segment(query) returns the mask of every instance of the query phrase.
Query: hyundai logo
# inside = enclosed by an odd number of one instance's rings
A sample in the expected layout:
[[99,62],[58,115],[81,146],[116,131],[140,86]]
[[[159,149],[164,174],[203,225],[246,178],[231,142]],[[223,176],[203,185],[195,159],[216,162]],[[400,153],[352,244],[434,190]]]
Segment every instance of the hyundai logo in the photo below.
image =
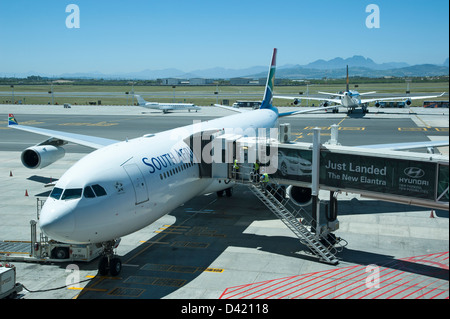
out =
[[415,167],[409,167],[404,170],[404,174],[408,176],[408,177],[415,178],[420,178],[424,176],[425,175],[425,171],[419,168]]

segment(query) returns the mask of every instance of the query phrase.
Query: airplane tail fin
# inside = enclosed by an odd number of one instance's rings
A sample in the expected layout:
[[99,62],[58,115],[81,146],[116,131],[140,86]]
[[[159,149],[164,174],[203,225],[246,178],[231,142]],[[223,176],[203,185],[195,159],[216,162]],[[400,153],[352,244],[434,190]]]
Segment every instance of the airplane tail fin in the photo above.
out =
[[18,125],[18,123],[13,114],[9,114],[8,117],[8,126],[13,125]]
[[138,105],[141,106],[145,105],[148,102],[146,101],[139,95],[135,95],[137,94],[133,95],[135,96],[138,102]]
[[275,78],[276,62],[277,49],[275,48],[274,47],[271,63],[268,74],[267,79],[264,96],[260,109],[275,109],[272,105],[273,94],[274,82]]
[[349,92],[349,79],[348,70],[348,66],[347,64],[346,73],[346,92]]

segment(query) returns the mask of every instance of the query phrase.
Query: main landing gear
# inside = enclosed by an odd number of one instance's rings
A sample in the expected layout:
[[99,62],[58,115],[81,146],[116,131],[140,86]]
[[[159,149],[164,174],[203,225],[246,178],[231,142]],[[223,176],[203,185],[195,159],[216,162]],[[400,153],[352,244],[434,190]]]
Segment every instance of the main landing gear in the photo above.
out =
[[102,242],[103,248],[103,255],[100,260],[98,267],[99,275],[104,276],[108,275],[108,272],[112,276],[117,276],[121,272],[122,268],[122,263],[120,259],[114,255],[114,249],[119,245],[120,239],[116,240],[112,240],[107,242]]

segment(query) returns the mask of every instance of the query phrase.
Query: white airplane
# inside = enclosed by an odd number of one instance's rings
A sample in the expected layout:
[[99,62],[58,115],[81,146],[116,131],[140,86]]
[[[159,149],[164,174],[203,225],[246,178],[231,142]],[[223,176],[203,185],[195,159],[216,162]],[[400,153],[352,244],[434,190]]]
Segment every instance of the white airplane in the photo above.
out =
[[9,114],[8,127],[42,135],[49,137],[46,141],[28,148],[22,152],[21,158],[24,165],[29,168],[42,168],[49,165],[64,156],[64,151],[61,146],[69,142],[87,146],[96,150],[81,159],[66,171],[54,186],[40,213],[39,224],[42,231],[50,238],[57,241],[76,244],[101,243],[104,248],[104,254],[99,263],[99,273],[104,276],[108,273],[114,276],[121,272],[122,264],[119,257],[114,256],[114,249],[121,237],[127,235],[147,226],[194,197],[202,194],[228,189],[230,185],[213,178],[202,176],[200,165],[201,161],[191,149],[189,141],[195,134],[208,132],[225,128],[237,128],[247,132],[252,129],[277,127],[278,118],[295,114],[311,112],[332,107],[327,107],[282,113],[271,105],[275,71],[276,49],[274,49],[263,101],[260,109],[246,112],[232,108],[237,114],[161,132],[123,141],[114,140],[20,125],[12,114]]
[[[353,112],[356,108],[361,107],[363,111],[363,113],[367,113],[368,111],[367,107],[370,102],[375,102],[375,106],[378,107],[380,106],[379,101],[404,101],[408,106],[411,105],[411,100],[420,99],[426,99],[438,97],[442,96],[444,93],[439,95],[425,96],[406,96],[382,98],[361,99],[360,96],[364,95],[368,95],[376,93],[375,91],[369,92],[360,93],[354,90],[349,90],[349,86],[348,65],[347,68],[346,91],[339,93],[317,92],[320,94],[325,94],[331,96],[327,98],[307,97],[303,97],[300,99],[321,101],[323,102],[322,106],[327,106],[331,103],[339,104],[347,108],[347,112],[349,113]],[[280,96],[274,96],[274,98],[287,99],[291,100],[294,99],[294,104],[299,104],[300,98],[296,97]],[[335,106],[337,107],[332,111],[338,113],[339,106]]]
[[201,109],[201,108],[191,103],[167,103],[149,102],[145,100],[139,95],[133,95],[137,98],[138,104],[138,105],[146,108],[159,110],[163,111],[164,114],[174,110],[187,110],[190,112],[191,110],[195,110],[196,112]]

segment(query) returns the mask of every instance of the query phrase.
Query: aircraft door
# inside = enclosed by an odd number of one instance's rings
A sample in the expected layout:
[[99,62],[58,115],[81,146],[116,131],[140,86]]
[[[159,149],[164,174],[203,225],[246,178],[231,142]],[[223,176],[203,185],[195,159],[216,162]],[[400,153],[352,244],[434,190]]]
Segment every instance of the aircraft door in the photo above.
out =
[[136,198],[135,204],[137,205],[141,203],[149,200],[147,188],[144,177],[142,173],[136,164],[128,164],[123,166],[123,167],[130,179],[132,183],[135,193],[135,200]]

